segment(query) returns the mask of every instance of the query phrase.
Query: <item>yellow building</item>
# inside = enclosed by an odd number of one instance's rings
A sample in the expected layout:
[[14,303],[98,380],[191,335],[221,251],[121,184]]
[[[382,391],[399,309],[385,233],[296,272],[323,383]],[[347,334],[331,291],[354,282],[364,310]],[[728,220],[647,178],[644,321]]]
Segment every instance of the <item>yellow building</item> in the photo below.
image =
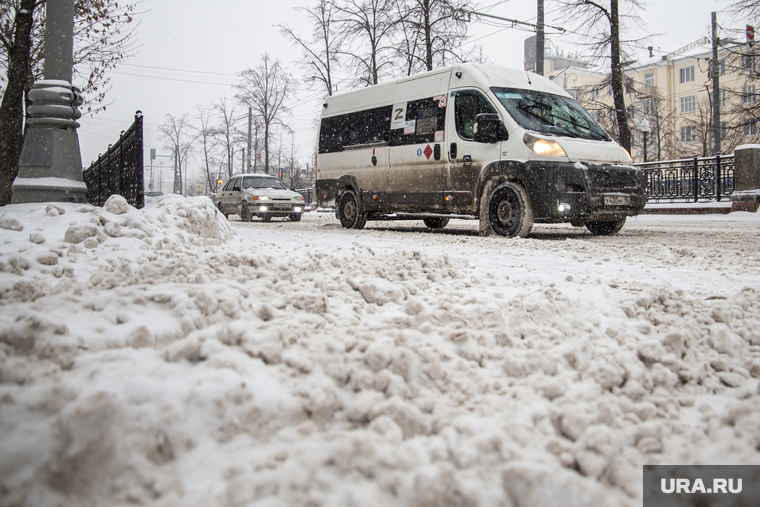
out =
[[[704,38],[666,54],[650,49],[647,57],[628,65],[625,71],[625,101],[633,138],[632,155],[637,162],[644,159],[644,131],[649,126],[647,137],[647,161],[662,160],[712,155],[714,150],[712,140],[712,81],[709,71],[712,58],[710,39]],[[721,153],[733,153],[735,146],[759,142],[757,120],[760,113],[760,106],[755,89],[758,76],[753,52],[744,44],[731,43],[722,46],[719,52],[721,120]],[[550,58],[545,64],[545,75],[564,88],[592,113],[602,126],[614,136],[617,129],[608,69],[591,69],[582,65],[570,65],[555,70]]]

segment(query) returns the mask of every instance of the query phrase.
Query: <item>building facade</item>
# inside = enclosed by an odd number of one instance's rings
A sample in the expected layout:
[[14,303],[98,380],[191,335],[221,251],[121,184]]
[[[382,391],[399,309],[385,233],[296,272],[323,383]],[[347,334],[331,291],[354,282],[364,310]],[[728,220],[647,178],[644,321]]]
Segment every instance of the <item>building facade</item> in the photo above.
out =
[[[712,54],[709,38],[703,38],[672,52],[662,53],[649,49],[649,54],[635,63],[629,64],[625,71],[625,101],[630,125],[633,135],[632,155],[637,162],[644,161],[645,141],[647,161],[674,159],[713,155],[715,151],[712,122],[712,77],[710,73]],[[758,75],[754,50],[745,44],[729,43],[720,47],[718,64],[721,120],[721,153],[732,153],[736,145],[760,143],[757,123],[760,116],[760,102],[756,90]],[[571,64],[556,70],[550,60],[545,64],[546,76],[572,94],[597,120],[611,135],[616,136],[617,127],[608,69],[593,69],[586,66]]]

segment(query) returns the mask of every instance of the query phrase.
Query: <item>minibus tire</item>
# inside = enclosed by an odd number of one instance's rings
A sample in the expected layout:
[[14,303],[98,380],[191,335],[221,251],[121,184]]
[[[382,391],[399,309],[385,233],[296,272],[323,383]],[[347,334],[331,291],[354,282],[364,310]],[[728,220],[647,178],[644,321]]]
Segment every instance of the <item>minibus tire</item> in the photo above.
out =
[[515,182],[507,181],[496,187],[489,198],[488,209],[488,220],[493,231],[499,235],[509,237],[526,237],[532,228],[533,222],[533,214],[529,198],[524,188]]
[[443,229],[447,225],[449,221],[449,217],[429,217],[423,219],[424,224],[431,229]]
[[591,222],[585,223],[586,227],[592,234],[606,236],[615,234],[621,230],[625,224],[626,220],[626,216],[620,219],[613,221]]
[[247,204],[243,203],[241,207],[240,215],[243,222],[250,222],[252,217],[248,208]]
[[338,216],[343,227],[348,228],[362,229],[366,223],[366,216],[359,199],[356,193],[352,190],[345,190],[341,196],[338,208]]

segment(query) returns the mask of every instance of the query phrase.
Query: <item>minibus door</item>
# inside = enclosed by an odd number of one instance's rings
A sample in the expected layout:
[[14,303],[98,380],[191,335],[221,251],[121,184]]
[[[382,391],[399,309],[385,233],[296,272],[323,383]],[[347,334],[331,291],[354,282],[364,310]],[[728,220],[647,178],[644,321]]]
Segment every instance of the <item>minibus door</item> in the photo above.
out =
[[422,209],[442,206],[444,202],[444,173],[445,167],[444,124],[446,116],[447,95],[437,95],[423,99],[394,104],[392,113],[389,178],[390,201],[407,209]]
[[446,145],[448,157],[448,178],[446,195],[450,198],[453,208],[474,210],[477,186],[483,167],[490,162],[499,160],[501,143],[487,144],[473,142],[473,128],[476,116],[481,113],[497,113],[496,109],[481,91],[472,89],[451,91],[447,125]]

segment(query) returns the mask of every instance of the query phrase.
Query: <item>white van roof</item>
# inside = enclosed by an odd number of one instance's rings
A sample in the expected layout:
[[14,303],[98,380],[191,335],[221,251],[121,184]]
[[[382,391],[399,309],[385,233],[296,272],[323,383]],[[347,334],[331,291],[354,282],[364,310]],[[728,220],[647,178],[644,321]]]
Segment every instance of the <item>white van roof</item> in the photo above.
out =
[[[404,97],[405,100],[410,100],[428,95],[444,94],[450,89],[477,87],[485,91],[492,87],[529,89],[547,93],[571,97],[566,91],[548,79],[536,74],[517,69],[473,63],[465,63],[415,75],[376,85],[328,97],[324,103],[323,117],[328,117],[352,111],[391,105],[399,100],[399,84],[409,91],[409,97]],[[434,89],[429,87],[434,83]],[[420,82],[417,87],[415,82]]]

